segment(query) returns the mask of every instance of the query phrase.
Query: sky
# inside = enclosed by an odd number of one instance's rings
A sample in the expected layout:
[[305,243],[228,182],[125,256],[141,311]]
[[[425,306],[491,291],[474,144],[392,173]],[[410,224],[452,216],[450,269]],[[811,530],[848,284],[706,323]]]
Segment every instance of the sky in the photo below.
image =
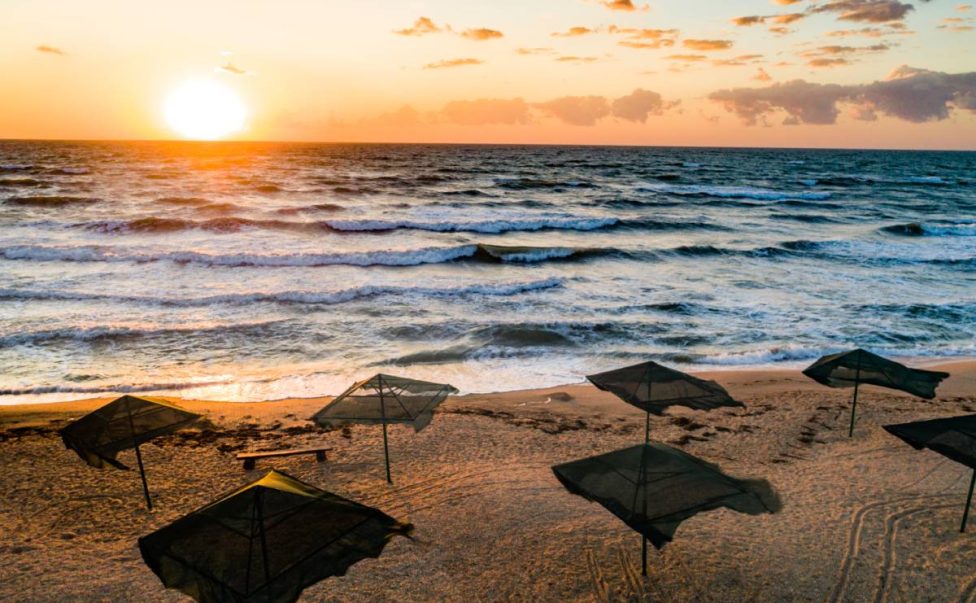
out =
[[976,0],[486,0],[482,1],[306,0],[169,0],[165,3],[98,0],[0,0],[0,138],[107,139],[174,139],[182,135],[166,117],[167,100],[183,83],[207,78],[232,91],[244,106],[244,125],[228,137],[250,140],[506,143],[976,149]]

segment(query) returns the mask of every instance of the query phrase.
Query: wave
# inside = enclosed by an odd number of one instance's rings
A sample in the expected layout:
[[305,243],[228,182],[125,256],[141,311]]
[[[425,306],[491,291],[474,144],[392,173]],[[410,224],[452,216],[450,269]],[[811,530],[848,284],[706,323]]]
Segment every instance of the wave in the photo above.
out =
[[281,220],[266,220],[237,217],[223,217],[204,220],[158,217],[153,216],[126,220],[112,220],[81,224],[87,230],[105,233],[164,233],[188,230],[201,230],[220,233],[232,233],[250,229],[284,230],[293,231],[320,231],[321,229],[316,223]]
[[827,192],[799,191],[781,191],[744,186],[675,185],[653,183],[648,186],[638,188],[638,192],[646,192],[672,194],[684,196],[709,197],[732,199],[748,199],[764,201],[797,200],[807,200],[811,201],[824,200],[831,197],[831,193]]
[[924,185],[947,186],[958,183],[955,181],[946,179],[942,177],[929,175],[921,176],[886,177],[871,175],[832,175],[816,177],[820,185],[843,187],[861,185]]
[[886,226],[879,229],[883,232],[901,236],[929,236],[933,237],[946,236],[976,236],[976,222],[964,222],[953,224],[940,224],[908,223]]
[[19,206],[32,207],[61,207],[71,205],[84,205],[97,203],[100,199],[86,197],[68,196],[59,196],[17,196],[9,198],[5,201],[6,204]]
[[184,336],[195,334],[214,333],[252,332],[278,324],[283,321],[264,321],[266,322],[223,324],[211,326],[192,326],[143,328],[123,326],[105,326],[51,329],[9,334],[0,336],[0,348],[41,344],[54,341],[69,341],[91,342],[103,340],[113,341],[161,337],[177,335]]
[[47,186],[47,183],[31,178],[0,178],[0,188],[27,188]]
[[547,230],[568,230],[587,231],[603,229],[621,223],[620,219],[613,217],[589,218],[569,216],[565,217],[548,217],[462,222],[425,222],[409,220],[387,220],[377,219],[324,221],[323,225],[332,230],[340,232],[388,232],[398,230],[414,230],[436,232],[475,232],[485,234],[499,234],[509,232],[521,232]]
[[0,164],[0,173],[20,172],[24,172],[33,170],[36,168],[31,164]]
[[564,187],[573,188],[597,188],[597,185],[587,181],[577,180],[569,180],[563,181],[521,177],[519,178],[496,178],[494,181],[496,187],[511,190],[559,189]]
[[[333,305],[382,296],[418,296],[443,298],[477,296],[516,296],[524,293],[562,287],[564,281],[558,277],[538,280],[510,283],[478,284],[458,287],[364,286],[329,292],[295,291],[227,294],[190,298],[169,298],[145,296],[132,296],[81,292],[20,290],[12,289],[0,290],[0,299],[9,300],[105,301],[153,305],[171,307],[204,307],[218,305],[245,305],[257,303],[268,303],[310,305]],[[102,328],[90,329],[91,336],[81,334],[74,338],[99,338]],[[0,336],[0,348],[10,336],[10,341],[17,341],[17,334],[6,337]],[[49,336],[38,336],[42,338],[63,338],[59,331],[51,331]],[[186,331],[194,331],[199,329],[187,327]],[[122,330],[116,335],[126,335]],[[256,326],[270,323],[256,323]]]
[[230,380],[215,380],[211,381],[188,382],[131,384],[122,384],[98,386],[50,385],[16,388],[0,389],[0,396],[35,395],[58,393],[98,394],[115,392],[120,393],[152,392],[157,391],[179,391],[219,385],[225,385],[234,381]]
[[637,253],[610,248],[540,247],[470,244],[450,247],[437,247],[414,249],[335,253],[308,253],[273,255],[251,254],[220,255],[189,251],[144,253],[100,247],[73,247],[13,246],[0,249],[0,257],[10,260],[39,261],[141,263],[166,261],[212,267],[310,267],[340,265],[365,267],[376,266],[412,266],[467,261],[490,263],[533,263],[582,260],[595,257],[638,257]]

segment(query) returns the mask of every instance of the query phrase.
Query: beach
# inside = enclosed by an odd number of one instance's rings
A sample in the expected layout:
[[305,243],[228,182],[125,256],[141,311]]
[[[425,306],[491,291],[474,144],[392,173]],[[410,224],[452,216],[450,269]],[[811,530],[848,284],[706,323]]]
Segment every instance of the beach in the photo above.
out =
[[[823,388],[794,370],[776,369],[703,372],[697,375],[716,380],[747,406],[703,412],[677,408],[651,420],[651,437],[717,464],[731,476],[768,479],[784,502],[780,513],[753,517],[724,510],[702,513],[681,524],[672,543],[649,554],[649,577],[640,579],[640,537],[602,507],[564,491],[549,466],[641,442],[644,414],[611,395],[584,385],[452,397],[438,409],[430,426],[418,433],[402,426],[389,429],[393,485],[386,484],[379,426],[321,429],[308,420],[329,398],[288,399],[266,402],[223,402],[171,399],[186,409],[204,414],[206,421],[141,447],[156,509],[146,511],[137,472],[90,468],[62,445],[56,429],[113,398],[0,407],[0,601],[183,601],[185,596],[165,588],[141,560],[136,540],[273,468],[416,525],[413,539],[394,538],[379,558],[360,561],[347,574],[308,587],[300,601],[661,601],[972,601],[976,595],[976,527],[958,533],[971,470],[930,451],[916,451],[882,430],[884,424],[976,412],[976,362],[958,361],[933,366],[951,373],[931,402],[870,386],[861,387],[854,438],[847,438],[851,390]],[[257,469],[245,473],[235,453],[312,446],[331,447],[324,464],[306,456],[258,461]],[[131,450],[119,459],[134,464]]]

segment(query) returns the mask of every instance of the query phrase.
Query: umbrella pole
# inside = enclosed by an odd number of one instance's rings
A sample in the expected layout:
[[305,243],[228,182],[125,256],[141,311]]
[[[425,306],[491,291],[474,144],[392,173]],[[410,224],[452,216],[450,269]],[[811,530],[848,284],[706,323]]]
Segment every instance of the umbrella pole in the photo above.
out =
[[140,450],[138,443],[135,447],[135,451],[140,473],[146,503],[149,510],[152,510],[152,504],[147,483],[145,472]]
[[650,420],[650,412],[646,412],[645,433],[645,444],[649,443]]
[[970,485],[960,531],[961,533],[965,532],[967,522],[972,498],[974,491],[974,486],[976,486],[976,469],[974,469],[973,474]]
[[390,469],[390,464],[388,446],[387,424],[384,420],[383,425],[383,437],[385,458],[387,482],[392,484]]
[[849,430],[849,437],[852,437],[855,421],[856,407],[858,395],[859,383],[860,366],[859,365],[856,374],[854,391],[852,403],[852,407],[851,420]]
[[379,378],[379,387],[378,391],[381,405],[381,413],[383,428],[383,438],[386,472],[387,482],[392,485],[388,445],[387,425],[385,411],[385,401],[383,393],[383,380],[381,376]]
[[642,576],[647,577],[647,537],[642,535]]
[[142,483],[144,495],[148,510],[152,511],[152,505],[143,463],[140,448],[135,436],[134,421],[132,415],[131,406],[127,397],[126,399],[126,407],[130,429],[130,433],[135,450],[136,457]]

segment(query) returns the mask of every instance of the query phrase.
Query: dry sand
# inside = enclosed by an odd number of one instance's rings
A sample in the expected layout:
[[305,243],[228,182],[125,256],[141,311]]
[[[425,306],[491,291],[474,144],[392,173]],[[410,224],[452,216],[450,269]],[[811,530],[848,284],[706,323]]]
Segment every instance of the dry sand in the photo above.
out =
[[[971,471],[932,452],[914,450],[880,429],[882,424],[976,412],[976,364],[942,365],[953,374],[931,402],[871,387],[862,387],[855,438],[847,439],[850,390],[825,389],[792,370],[709,373],[748,406],[705,413],[676,409],[667,417],[652,418],[652,437],[714,462],[733,475],[770,479],[785,503],[780,514],[751,517],[723,510],[701,514],[681,525],[672,544],[650,554],[650,577],[639,578],[640,538],[600,506],[567,493],[551,474],[550,465],[632,445],[642,440],[643,415],[612,396],[585,385],[457,398],[445,404],[427,429],[391,428],[394,486],[385,483],[380,428],[363,426],[327,431],[305,421],[326,399],[241,403],[177,400],[185,408],[205,413],[213,425],[158,439],[142,448],[156,510],[145,510],[137,472],[92,469],[61,445],[56,428],[107,401],[103,399],[58,404],[0,407],[0,601],[185,601],[181,593],[166,590],[140,559],[136,539],[275,467],[322,488],[377,507],[416,526],[415,540],[394,539],[380,558],[361,561],[346,576],[327,580],[307,589],[301,601],[944,601],[976,601],[976,516],[969,534],[958,530]],[[300,456],[258,463],[257,470],[245,473],[233,455],[239,451],[298,447],[323,443],[334,448],[327,463]],[[135,463],[129,451],[120,460]]]

